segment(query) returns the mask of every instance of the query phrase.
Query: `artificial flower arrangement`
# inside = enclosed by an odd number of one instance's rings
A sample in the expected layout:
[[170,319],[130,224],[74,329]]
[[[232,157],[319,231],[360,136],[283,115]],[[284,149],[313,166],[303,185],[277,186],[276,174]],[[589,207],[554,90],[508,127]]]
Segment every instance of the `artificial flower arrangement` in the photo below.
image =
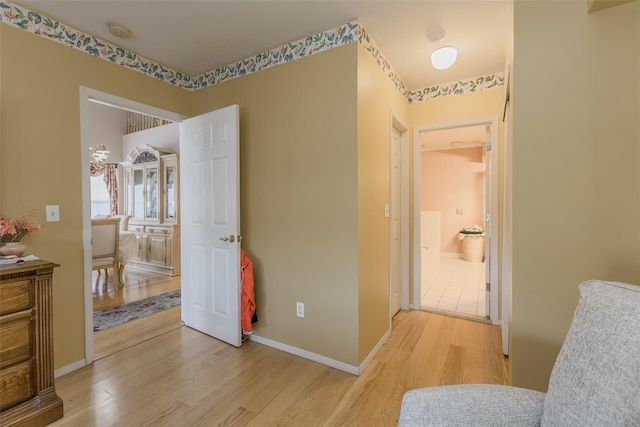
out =
[[479,225],[470,225],[472,226],[467,226],[463,227],[460,231],[458,235],[459,240],[463,240],[466,237],[480,237],[484,236],[483,228]]
[[463,227],[460,233],[465,234],[482,234],[483,230],[481,226],[477,225],[470,225],[472,226],[467,226]]
[[0,214],[0,246],[8,243],[19,242],[27,234],[36,232],[42,229],[41,224],[32,223],[24,214],[15,220],[7,216]]

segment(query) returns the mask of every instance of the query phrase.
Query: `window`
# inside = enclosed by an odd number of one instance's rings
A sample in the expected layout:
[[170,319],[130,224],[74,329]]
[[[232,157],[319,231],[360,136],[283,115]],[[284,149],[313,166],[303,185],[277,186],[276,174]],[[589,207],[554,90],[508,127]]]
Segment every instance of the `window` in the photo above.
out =
[[91,217],[94,218],[98,215],[105,215],[110,216],[111,214],[110,198],[103,174],[102,175],[90,177],[91,187]]

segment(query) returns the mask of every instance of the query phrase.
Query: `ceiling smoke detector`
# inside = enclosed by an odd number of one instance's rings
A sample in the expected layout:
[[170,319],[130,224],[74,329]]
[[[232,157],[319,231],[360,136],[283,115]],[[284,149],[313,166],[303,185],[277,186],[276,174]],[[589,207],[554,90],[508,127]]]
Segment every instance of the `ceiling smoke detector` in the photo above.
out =
[[129,39],[131,36],[131,31],[127,28],[119,24],[112,23],[108,23],[108,28],[111,34],[119,38],[125,39]]
[[429,34],[428,35],[428,39],[430,42],[434,42],[439,41],[443,39],[445,35],[444,32],[434,32]]

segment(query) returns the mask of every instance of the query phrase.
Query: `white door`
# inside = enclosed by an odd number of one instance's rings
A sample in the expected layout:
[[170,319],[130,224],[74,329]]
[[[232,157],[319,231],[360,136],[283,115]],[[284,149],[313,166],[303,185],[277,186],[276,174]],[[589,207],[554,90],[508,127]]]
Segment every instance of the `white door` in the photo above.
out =
[[491,317],[491,249],[492,224],[491,211],[492,202],[491,185],[492,181],[491,176],[492,172],[491,167],[491,126],[486,124],[485,155],[485,163],[486,167],[485,180],[485,224],[484,228],[485,236],[485,247],[484,254],[486,294],[485,297],[485,313],[487,317]]
[[505,106],[504,129],[505,140],[504,145],[505,151],[504,155],[505,161],[505,172],[503,194],[503,232],[502,236],[503,248],[502,279],[502,318],[501,322],[502,332],[503,354],[509,356],[509,336],[510,316],[511,272],[510,268],[511,264],[511,178],[511,167],[509,147],[510,147],[509,124],[509,103],[508,99]]
[[400,259],[400,178],[400,131],[394,127],[392,128],[391,149],[390,180],[390,278],[391,300],[391,317],[400,310],[400,286],[401,282]]
[[182,318],[186,325],[235,346],[241,345],[240,304],[241,290],[239,280],[240,267],[239,174],[239,107],[235,105],[183,121],[180,128],[181,212]]

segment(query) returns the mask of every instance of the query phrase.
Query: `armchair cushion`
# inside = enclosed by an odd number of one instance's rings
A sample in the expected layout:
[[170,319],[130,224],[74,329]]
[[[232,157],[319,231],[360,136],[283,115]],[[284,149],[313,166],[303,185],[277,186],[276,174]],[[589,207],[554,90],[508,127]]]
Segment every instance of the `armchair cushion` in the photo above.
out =
[[465,384],[425,388],[408,391],[403,397],[399,423],[399,427],[428,426],[539,426],[542,413],[544,398],[544,393],[510,386],[495,385]]
[[640,286],[622,283],[591,280],[580,284],[581,299],[565,341],[553,368],[545,401],[542,425],[581,425],[640,426]]

